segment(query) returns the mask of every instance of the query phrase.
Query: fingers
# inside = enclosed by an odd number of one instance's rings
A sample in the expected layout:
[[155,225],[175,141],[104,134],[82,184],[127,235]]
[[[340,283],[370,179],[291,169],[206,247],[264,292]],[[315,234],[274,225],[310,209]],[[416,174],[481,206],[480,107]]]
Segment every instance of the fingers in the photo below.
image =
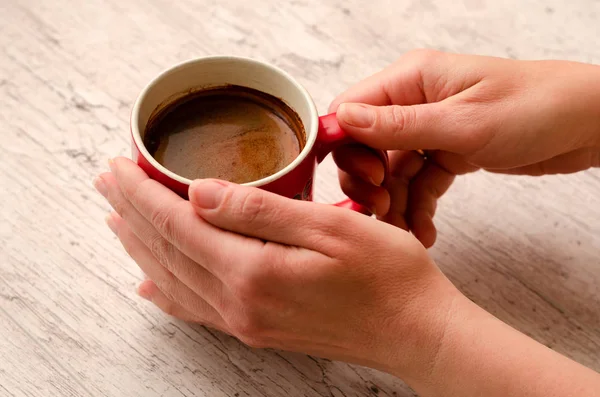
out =
[[339,171],[340,184],[343,192],[350,198],[356,202],[363,205],[369,209],[373,214],[382,216],[388,213],[390,205],[390,196],[388,192],[384,187],[376,186],[357,177],[340,170]]
[[334,160],[340,169],[339,174],[340,184],[343,191],[348,197],[370,209],[371,213],[381,216],[387,214],[390,204],[390,199],[389,194],[381,185],[385,177],[385,169],[380,158],[370,149],[361,145],[344,145],[334,151],[333,156]]
[[[189,203],[159,183],[151,179],[133,162],[124,158],[116,158],[111,165],[112,174],[105,177],[108,182],[112,178],[116,181],[116,185],[108,183],[109,189],[108,200],[112,205],[156,255],[165,255],[160,261],[182,280],[206,280],[208,276],[195,274],[205,269],[220,279],[235,271],[234,266],[242,253],[247,256],[259,253],[264,245],[261,241],[250,239],[236,234],[223,231],[204,221]],[[183,258],[179,256],[178,251],[182,254]],[[208,286],[200,285],[201,289]]]
[[437,206],[437,201],[448,189],[454,180],[455,176],[433,162],[427,162],[419,173],[410,184],[410,189],[408,199],[408,222],[411,230],[426,248],[430,247],[435,243],[437,233],[432,220]]
[[376,186],[380,186],[384,179],[385,175],[385,169],[379,157],[368,148],[361,145],[345,145],[336,149],[333,153],[333,158],[337,166],[346,173],[360,178]]
[[351,225],[356,222],[360,222],[369,218],[348,210],[327,205],[297,200],[292,200],[260,189],[209,179],[194,181],[190,187],[189,193],[190,201],[200,216],[207,221],[221,229],[264,240],[308,249],[320,252],[323,248],[323,236],[331,236],[331,229],[341,224]]
[[[123,195],[112,173],[103,173],[99,178],[104,185],[107,200],[119,215],[113,215],[112,220],[119,226],[122,222],[122,216],[127,223],[122,229],[122,233],[127,233],[127,241],[140,241],[148,252],[154,257],[156,261],[165,270],[159,272],[160,269],[149,269],[158,272],[153,275],[145,273],[158,283],[158,275],[164,275],[163,279],[168,285],[172,282],[171,278],[175,277],[205,299],[217,307],[221,299],[222,292],[221,281],[207,269],[212,262],[205,257],[201,258],[197,261],[191,259],[160,235],[154,226],[143,217]],[[198,265],[207,262],[206,266]],[[138,243],[131,246],[138,247]],[[160,287],[163,291],[167,288]]]
[[[163,309],[168,309],[167,313],[178,317],[184,313],[183,309],[187,312],[192,312],[197,319],[201,319],[205,322],[220,327],[225,327],[225,323],[215,309],[159,263],[147,247],[132,231],[124,220],[117,213],[111,213],[107,219],[107,223],[110,228],[118,237],[126,251],[161,292],[162,296],[158,295],[157,299]],[[155,292],[142,289],[139,293]],[[167,305],[167,300],[173,303]]]
[[[444,194],[452,183],[455,176],[477,171],[478,167],[466,162],[462,156],[447,151],[434,151],[428,153],[428,160],[424,162],[421,158],[421,165],[423,169],[413,176],[414,180],[410,182],[408,198],[408,204],[405,215],[412,232],[427,249],[434,244],[437,237],[437,231],[433,222],[433,217],[435,213],[438,199]],[[409,175],[416,169],[418,160],[413,159],[413,165],[401,164],[397,167]],[[397,213],[395,209],[390,214]]]
[[410,221],[411,227],[411,231],[426,249],[433,246],[437,238],[437,230],[433,222],[433,216],[430,210],[422,208],[416,208],[411,214]]
[[423,157],[419,154],[413,151],[393,151],[389,153],[389,162],[390,172],[386,186],[390,196],[390,208],[386,215],[380,218],[382,220],[388,223],[396,226],[408,231],[409,229],[406,219],[406,214],[408,203],[409,187],[411,182],[423,167],[424,161]]
[[[412,232],[421,242],[425,247],[429,248],[434,244],[437,234],[433,219],[437,205],[437,201],[447,190],[453,181],[455,176],[477,171],[479,168],[465,161],[463,157],[454,153],[443,151],[435,151],[427,153],[428,161],[420,160],[421,168],[416,175],[411,173],[418,167],[419,160],[414,159],[415,152],[407,164],[400,164],[396,167],[414,178],[409,184],[408,205],[405,216]],[[390,212],[390,214],[396,213],[395,207]]]
[[190,312],[182,306],[169,299],[157,286],[152,280],[146,280],[138,286],[138,294],[143,298],[151,302],[167,315],[172,316],[183,321],[196,323],[210,327],[226,333],[231,334],[231,332],[220,316],[217,318],[212,315],[210,307],[206,307],[206,311],[202,311],[200,308],[196,308],[194,313]]
[[139,296],[153,303],[165,313],[184,321],[200,323],[202,319],[196,316],[178,304],[170,300],[160,290],[152,280],[146,280],[140,284],[137,291]]

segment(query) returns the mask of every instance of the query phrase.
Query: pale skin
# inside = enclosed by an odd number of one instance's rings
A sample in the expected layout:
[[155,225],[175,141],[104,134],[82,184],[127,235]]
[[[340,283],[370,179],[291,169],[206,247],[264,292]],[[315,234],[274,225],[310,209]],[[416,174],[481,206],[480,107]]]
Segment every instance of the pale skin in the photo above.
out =
[[[188,202],[151,179],[131,161],[120,157],[110,162],[111,171],[100,175],[94,184],[115,210],[106,222],[148,278],[139,286],[138,293],[172,316],[213,327],[234,336],[251,346],[280,348],[369,366],[397,375],[422,396],[600,396],[600,375],[549,349],[498,320],[463,296],[439,270],[425,249],[435,242],[434,214],[437,200],[450,186],[455,176],[480,169],[515,174],[569,173],[600,166],[600,67],[568,62],[528,62],[420,51],[409,53],[388,68],[351,88],[331,103],[343,128],[361,143],[390,151],[391,176],[382,188],[383,166],[368,151],[355,146],[339,148],[334,154],[345,193],[376,211],[378,220],[328,205],[291,200],[257,189],[214,180],[197,180],[190,186]],[[425,149],[426,160],[413,150]]]

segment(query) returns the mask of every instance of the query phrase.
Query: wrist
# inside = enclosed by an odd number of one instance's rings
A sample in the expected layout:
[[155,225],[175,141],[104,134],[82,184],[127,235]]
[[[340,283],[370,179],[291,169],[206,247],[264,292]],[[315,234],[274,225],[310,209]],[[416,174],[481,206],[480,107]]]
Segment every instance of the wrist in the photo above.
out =
[[568,61],[529,61],[538,78],[530,77],[530,84],[535,85],[529,88],[535,92],[539,86],[540,92],[528,100],[538,105],[540,110],[538,114],[542,119],[542,124],[547,131],[540,141],[539,145],[548,144],[556,145],[557,155],[577,150],[587,150],[600,148],[600,66]]
[[443,395],[449,397],[457,396],[466,397],[476,396],[501,397],[515,395],[540,396],[557,395],[566,395],[573,391],[577,395],[589,395],[600,386],[600,379],[595,372],[576,363],[535,341],[501,321],[466,298],[462,296],[454,302],[454,309],[448,317],[443,336],[425,375],[413,383],[406,382],[421,396],[434,396]]
[[463,301],[468,299],[462,295],[450,281],[436,268],[435,274],[422,293],[410,300],[410,304],[395,309],[384,329],[378,330],[383,337],[379,345],[386,347],[380,356],[379,365],[380,369],[398,377],[415,389],[430,382],[430,373],[438,355],[441,350],[446,338],[447,327],[452,323],[452,317],[459,311]]

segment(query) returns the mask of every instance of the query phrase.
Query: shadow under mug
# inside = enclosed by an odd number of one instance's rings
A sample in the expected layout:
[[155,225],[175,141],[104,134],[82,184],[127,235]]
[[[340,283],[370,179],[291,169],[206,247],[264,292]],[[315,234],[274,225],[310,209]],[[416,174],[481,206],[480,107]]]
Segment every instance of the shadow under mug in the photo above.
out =
[[[244,185],[257,187],[289,198],[313,201],[313,183],[316,167],[330,152],[341,145],[353,143],[352,139],[341,129],[334,114],[319,117],[314,101],[307,91],[292,77],[284,71],[272,65],[252,59],[232,56],[212,56],[199,58],[184,62],[166,70],[153,79],[143,90],[137,99],[132,109],[130,125],[133,143],[132,148],[132,158],[150,177],[187,199],[189,186],[192,181],[172,172],[157,162],[142,143],[149,118],[158,110],[178,99],[198,90],[229,85],[236,85],[256,89],[280,99],[297,112],[302,122],[306,135],[306,144],[297,158],[283,169],[265,178],[244,184]],[[371,215],[367,207],[347,199],[335,205]],[[378,155],[385,167],[385,176],[388,172],[387,152],[368,148]]]

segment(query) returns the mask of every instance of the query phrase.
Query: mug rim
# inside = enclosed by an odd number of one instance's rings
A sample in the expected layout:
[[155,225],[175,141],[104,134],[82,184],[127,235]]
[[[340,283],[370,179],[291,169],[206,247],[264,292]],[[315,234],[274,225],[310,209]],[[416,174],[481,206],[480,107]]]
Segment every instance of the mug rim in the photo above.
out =
[[[152,166],[163,174],[176,181],[189,186],[192,180],[172,172],[161,164],[152,156],[144,145],[138,123],[141,107],[147,94],[158,82],[176,71],[208,61],[232,61],[242,63],[251,63],[268,69],[282,76],[294,86],[306,101],[310,114],[309,125],[303,124],[306,136],[305,146],[298,156],[287,166],[273,174],[255,181],[248,182],[240,184],[245,186],[260,187],[276,181],[293,170],[308,157],[317,139],[319,117],[314,101],[306,89],[297,80],[284,70],[272,64],[247,57],[227,55],[214,55],[190,59],[179,63],[165,69],[150,81],[141,91],[133,105],[130,120],[130,129],[134,142],[139,152]],[[296,111],[284,98],[279,98],[291,108]]]

